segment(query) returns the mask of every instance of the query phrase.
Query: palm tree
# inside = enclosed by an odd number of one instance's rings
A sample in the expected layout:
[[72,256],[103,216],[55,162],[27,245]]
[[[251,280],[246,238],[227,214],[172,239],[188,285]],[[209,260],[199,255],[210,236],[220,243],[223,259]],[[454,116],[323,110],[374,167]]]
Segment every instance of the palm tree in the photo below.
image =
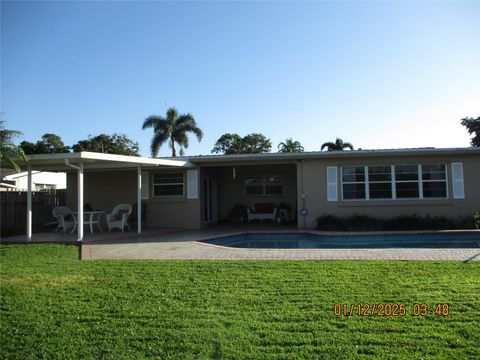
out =
[[187,133],[192,131],[196,136],[198,141],[202,141],[203,135],[202,129],[198,128],[194,117],[190,114],[178,114],[178,111],[174,108],[169,108],[166,114],[166,118],[156,115],[152,115],[146,118],[141,129],[154,128],[154,134],[151,143],[151,153],[153,157],[156,157],[161,146],[166,142],[172,150],[172,157],[176,156],[175,142],[180,146],[180,155],[184,155],[184,148],[188,148],[189,143]]
[[292,152],[303,152],[304,148],[299,141],[295,141],[294,142],[292,138],[287,138],[285,142],[280,142],[278,146],[279,152],[283,153]]
[[17,162],[20,160],[26,162],[27,160],[23,149],[17,146],[13,143],[13,139],[23,134],[19,131],[13,130],[9,130],[5,128],[5,121],[0,120],[0,163],[5,162],[13,168],[17,173],[21,170]]
[[348,142],[344,142],[341,138],[336,138],[336,140],[333,144],[333,142],[327,142],[323,144],[322,143],[321,150],[322,150],[326,147],[328,152],[329,151],[341,151],[347,149],[353,150],[354,148],[352,144]]

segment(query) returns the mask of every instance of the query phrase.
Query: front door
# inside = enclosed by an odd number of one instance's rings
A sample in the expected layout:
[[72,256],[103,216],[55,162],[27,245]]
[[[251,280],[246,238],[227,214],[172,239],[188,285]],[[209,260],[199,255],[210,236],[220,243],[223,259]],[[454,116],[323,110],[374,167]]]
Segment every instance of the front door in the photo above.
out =
[[217,193],[216,184],[216,179],[208,177],[203,179],[204,209],[204,223],[209,223],[217,221],[216,200]]

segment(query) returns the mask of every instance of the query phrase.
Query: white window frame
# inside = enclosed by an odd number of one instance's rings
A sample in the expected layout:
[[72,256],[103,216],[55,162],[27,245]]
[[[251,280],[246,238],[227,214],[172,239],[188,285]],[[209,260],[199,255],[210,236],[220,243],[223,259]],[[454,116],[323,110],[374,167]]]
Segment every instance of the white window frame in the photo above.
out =
[[[427,163],[423,164],[403,164],[385,165],[377,164],[362,166],[348,165],[340,166],[340,177],[341,197],[342,201],[384,201],[401,200],[399,201],[408,200],[445,200],[449,199],[449,181],[448,168],[446,163],[438,164]],[[369,166],[374,167],[382,166],[386,167],[390,166],[391,172],[391,180],[392,196],[391,198],[375,199],[370,199],[369,182],[370,184],[368,169]],[[424,197],[423,190],[423,174],[422,167],[427,165],[444,165],[445,179],[431,180],[427,180],[424,182],[445,182],[446,190],[446,197]],[[401,198],[397,198],[396,187],[396,183],[413,183],[417,182],[419,197]],[[344,199],[344,184],[361,184],[363,183],[365,187],[365,198],[359,199]],[[343,169],[351,167],[359,168],[364,167],[365,182],[343,182]],[[403,180],[397,181],[396,178],[395,166],[417,166],[417,180]],[[380,183],[388,183],[386,182],[377,182]]]
[[[420,166],[429,165],[444,165],[444,169],[445,179],[435,180],[427,180],[423,181],[423,169],[419,169],[422,171],[418,174],[422,176],[422,182],[421,193],[422,197],[420,198],[428,200],[433,199],[433,200],[438,199],[442,199],[444,200],[449,198],[449,194],[448,187],[449,187],[448,178],[447,164],[446,163],[444,164],[423,164]],[[445,182],[445,186],[446,190],[445,193],[445,197],[424,197],[423,190],[423,183],[426,182]]]
[[[153,174],[152,183],[153,197],[156,198],[169,198],[167,197],[173,198],[177,198],[184,197],[185,195],[185,176],[184,172],[177,172],[173,173],[159,173]],[[155,195],[155,187],[158,186],[170,186],[172,185],[182,185],[182,194],[180,195]],[[182,174],[182,181],[180,184],[179,182],[175,183],[165,183],[159,184],[155,183],[155,176],[158,175],[168,175],[170,174]]]
[[[367,174],[365,173],[367,166],[345,165],[347,166],[341,166],[340,169],[341,192],[342,200],[345,201],[364,201],[368,200],[367,195],[368,187]],[[345,199],[344,196],[344,189],[343,185],[346,184],[361,184],[363,183],[366,188],[365,189],[365,198],[358,199]],[[343,171],[344,167],[364,168],[364,181],[362,182],[344,182],[343,179]]]
[[[421,196],[422,192],[421,185],[421,177],[420,179],[421,174],[419,174],[419,168],[421,173],[421,165],[419,164],[394,164],[396,165],[392,165],[393,170],[392,177],[392,186],[395,191],[395,197],[393,197],[393,191],[392,194],[392,199],[395,200],[415,200],[422,199]],[[396,187],[397,182],[398,183],[417,183],[419,196],[417,197],[407,197],[397,198]],[[417,170],[417,180],[401,180],[397,181],[396,178],[395,166],[416,166]]]
[[[366,176],[366,180],[368,183],[368,199],[371,200],[392,200],[393,198],[393,190],[391,191],[392,197],[390,198],[378,198],[370,199],[370,184],[386,184],[390,183],[390,187],[392,188],[392,166],[390,165],[370,165],[365,167]],[[371,181],[369,177],[370,175],[368,169],[370,167],[383,167],[390,168],[390,181]]]

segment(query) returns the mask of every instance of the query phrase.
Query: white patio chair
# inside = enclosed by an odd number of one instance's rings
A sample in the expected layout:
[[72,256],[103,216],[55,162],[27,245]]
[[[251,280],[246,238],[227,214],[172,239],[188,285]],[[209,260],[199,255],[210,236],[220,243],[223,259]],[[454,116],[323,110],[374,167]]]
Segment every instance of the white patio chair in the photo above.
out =
[[123,233],[125,226],[130,230],[131,230],[128,224],[128,219],[132,212],[132,206],[129,204],[119,204],[113,209],[111,214],[106,214],[106,218],[109,231],[115,228],[119,228]]
[[64,233],[68,230],[67,229],[71,228],[75,229],[76,225],[76,219],[69,208],[64,206],[57,206],[53,208],[52,213],[58,223],[57,227],[55,231],[57,232],[60,228],[62,228]]

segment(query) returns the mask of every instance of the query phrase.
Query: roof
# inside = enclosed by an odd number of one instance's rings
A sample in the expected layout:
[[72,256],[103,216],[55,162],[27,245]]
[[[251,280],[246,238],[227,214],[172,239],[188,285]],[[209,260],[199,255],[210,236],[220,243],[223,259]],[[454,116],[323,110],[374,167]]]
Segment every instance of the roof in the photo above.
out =
[[272,153],[250,154],[218,155],[203,155],[188,157],[184,157],[194,164],[205,164],[229,162],[255,162],[259,161],[266,162],[284,163],[293,162],[301,160],[314,159],[333,159],[342,158],[396,156],[411,155],[415,156],[430,155],[447,155],[470,154],[476,154],[480,155],[480,148],[430,148],[383,149],[363,150],[327,151],[302,152],[288,153]]
[[[32,168],[36,170],[63,171],[73,170],[71,165],[76,166],[82,161],[85,170],[98,169],[133,169],[140,165],[143,167],[192,167],[193,165],[186,159],[164,159],[110,154],[90,152],[79,152],[77,153],[65,153],[47,154],[29,155],[28,158]],[[24,170],[28,165],[23,165]]]
[[78,165],[81,160],[84,164],[85,170],[106,169],[135,169],[139,164],[143,168],[161,167],[165,168],[176,167],[188,168],[206,164],[210,166],[216,165],[220,166],[230,164],[273,163],[277,164],[288,163],[293,163],[297,161],[312,159],[338,159],[362,157],[378,157],[397,156],[454,155],[465,154],[480,155],[480,148],[424,148],[390,149],[362,150],[300,152],[294,153],[272,153],[250,154],[218,155],[206,155],[160,158],[155,158],[108,154],[89,152],[33,155],[28,156],[33,169],[37,169],[53,171],[64,171],[71,170],[73,165]]

